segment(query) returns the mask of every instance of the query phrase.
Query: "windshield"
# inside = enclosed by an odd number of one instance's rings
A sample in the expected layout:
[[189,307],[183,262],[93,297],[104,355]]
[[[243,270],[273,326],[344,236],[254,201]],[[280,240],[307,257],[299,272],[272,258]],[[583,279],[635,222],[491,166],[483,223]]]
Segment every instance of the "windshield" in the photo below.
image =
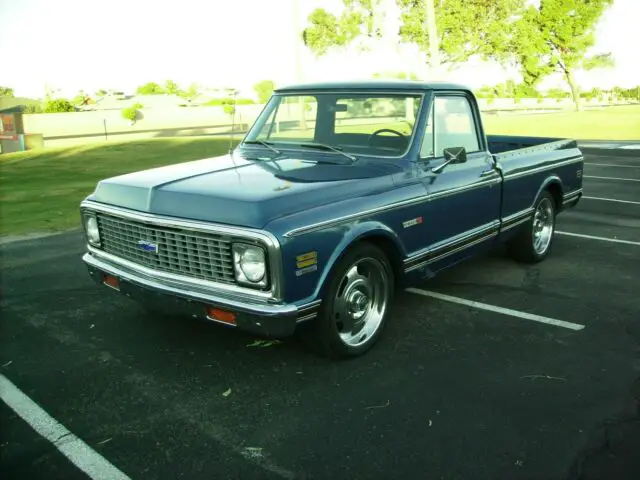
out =
[[277,94],[272,97],[248,134],[245,141],[251,143],[267,142],[275,148],[291,148],[304,149],[321,146],[326,150],[336,154],[340,151],[347,154],[395,157],[405,154],[412,138],[422,96],[418,94],[317,93],[309,92],[304,94]]

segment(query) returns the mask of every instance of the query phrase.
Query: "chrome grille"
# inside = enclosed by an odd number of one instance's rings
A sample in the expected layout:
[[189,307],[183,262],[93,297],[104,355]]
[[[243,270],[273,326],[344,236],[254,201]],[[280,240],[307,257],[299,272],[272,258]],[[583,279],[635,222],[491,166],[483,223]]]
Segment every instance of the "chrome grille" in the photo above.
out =
[[[205,280],[235,284],[231,245],[231,238],[226,236],[147,224],[98,212],[97,217],[101,240],[101,247],[105,252],[148,268]],[[147,251],[141,248],[139,241],[149,242],[157,246],[157,252]]]

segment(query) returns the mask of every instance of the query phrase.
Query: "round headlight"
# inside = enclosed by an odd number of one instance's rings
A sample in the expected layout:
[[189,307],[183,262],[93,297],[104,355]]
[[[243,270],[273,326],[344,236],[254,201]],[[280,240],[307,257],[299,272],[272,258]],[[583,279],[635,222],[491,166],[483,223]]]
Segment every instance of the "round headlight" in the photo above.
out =
[[93,244],[100,244],[100,235],[97,221],[96,217],[92,216],[88,216],[86,220],[86,229],[88,241]]
[[266,270],[264,251],[262,249],[249,247],[244,250],[240,257],[240,262],[239,262],[242,272],[249,281],[254,282],[259,282],[264,278]]

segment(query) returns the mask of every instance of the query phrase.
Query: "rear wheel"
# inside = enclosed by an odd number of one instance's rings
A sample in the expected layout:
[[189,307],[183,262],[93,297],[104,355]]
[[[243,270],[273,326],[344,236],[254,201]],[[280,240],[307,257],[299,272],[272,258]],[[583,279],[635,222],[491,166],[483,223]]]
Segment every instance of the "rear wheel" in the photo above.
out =
[[554,199],[550,192],[546,191],[539,197],[534,208],[534,214],[532,219],[522,231],[508,243],[508,250],[512,257],[519,261],[526,263],[537,263],[545,259],[551,249],[555,228],[555,224],[557,212]]
[[394,276],[392,267],[384,253],[372,244],[362,243],[350,250],[339,262],[335,269],[321,307],[318,318],[302,332],[306,340],[315,350],[324,355],[335,358],[355,357],[364,354],[378,341],[387,318],[394,291]]

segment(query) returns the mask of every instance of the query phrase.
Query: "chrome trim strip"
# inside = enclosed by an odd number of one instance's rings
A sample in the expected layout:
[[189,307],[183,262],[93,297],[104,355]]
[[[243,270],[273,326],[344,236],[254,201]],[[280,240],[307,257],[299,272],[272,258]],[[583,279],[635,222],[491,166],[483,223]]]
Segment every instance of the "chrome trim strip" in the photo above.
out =
[[471,247],[483,242],[491,239],[497,237],[498,232],[496,231],[475,240],[469,243],[460,246],[450,251],[448,251],[440,255],[433,258],[429,259],[407,268],[403,272],[408,273],[423,266],[440,260]]
[[[97,211],[150,224],[201,232],[208,232],[217,234],[228,235],[237,239],[252,242],[258,242],[267,247],[269,262],[267,266],[270,273],[271,290],[267,291],[261,291],[252,288],[194,279],[187,283],[199,285],[205,285],[210,288],[277,302],[283,299],[283,268],[279,242],[273,234],[262,230],[222,225],[167,216],[161,216],[129,210],[97,203],[86,199],[80,204],[81,211]],[[150,270],[143,267],[110,255],[87,244],[92,253],[100,254],[112,261],[141,271]],[[158,277],[184,279],[189,278],[152,270],[153,275]]]
[[238,312],[266,316],[295,315],[298,309],[294,306],[287,304],[255,303],[249,301],[245,298],[229,296],[218,292],[212,293],[207,289],[193,285],[185,284],[178,281],[173,281],[155,277],[146,277],[138,272],[128,270],[124,267],[114,265],[105,262],[98,257],[86,252],[82,258],[88,266],[126,280],[127,281],[144,288],[150,288],[154,290],[184,298],[188,298],[196,301],[228,308]]
[[531,175],[548,170],[565,166],[570,165],[574,163],[578,163],[583,162],[583,156],[581,155],[579,156],[573,157],[564,161],[552,164],[539,167],[533,169],[515,173],[507,173],[504,177],[505,182],[525,176]]
[[298,311],[301,312],[312,309],[317,307],[322,303],[322,299],[319,299],[304,305],[298,307]]
[[306,321],[311,320],[317,317],[319,313],[315,312],[313,313],[298,317],[296,321],[296,323],[301,323]]
[[500,232],[504,232],[516,227],[530,220],[532,218],[529,216],[525,217],[520,220],[510,224],[501,227]]
[[500,177],[492,178],[488,180],[450,189],[435,193],[430,195],[429,201],[436,200],[440,198],[444,198],[449,196],[487,186],[491,186],[498,183],[502,181]]
[[417,261],[420,262],[423,258],[438,254],[438,252],[459,245],[472,244],[474,237],[481,236],[487,232],[493,230],[497,232],[500,224],[497,220],[476,228],[450,238],[444,240],[435,245],[430,246],[427,250],[411,256],[404,260],[405,270],[414,268],[413,264],[407,268],[407,265]]
[[501,180],[498,178],[475,183],[474,184],[457,187],[434,194],[427,194],[405,200],[359,212],[328,220],[293,229],[283,235],[288,238],[301,235],[319,230],[336,226],[346,222],[379,213],[390,211],[400,208],[414,205],[459,193],[499,183]]
[[583,193],[583,189],[579,187],[579,189],[574,190],[563,195],[563,203],[565,203],[572,200]]
[[502,218],[502,223],[504,224],[506,223],[510,223],[519,219],[524,216],[532,214],[534,210],[533,206],[528,208],[520,211],[510,215]]

